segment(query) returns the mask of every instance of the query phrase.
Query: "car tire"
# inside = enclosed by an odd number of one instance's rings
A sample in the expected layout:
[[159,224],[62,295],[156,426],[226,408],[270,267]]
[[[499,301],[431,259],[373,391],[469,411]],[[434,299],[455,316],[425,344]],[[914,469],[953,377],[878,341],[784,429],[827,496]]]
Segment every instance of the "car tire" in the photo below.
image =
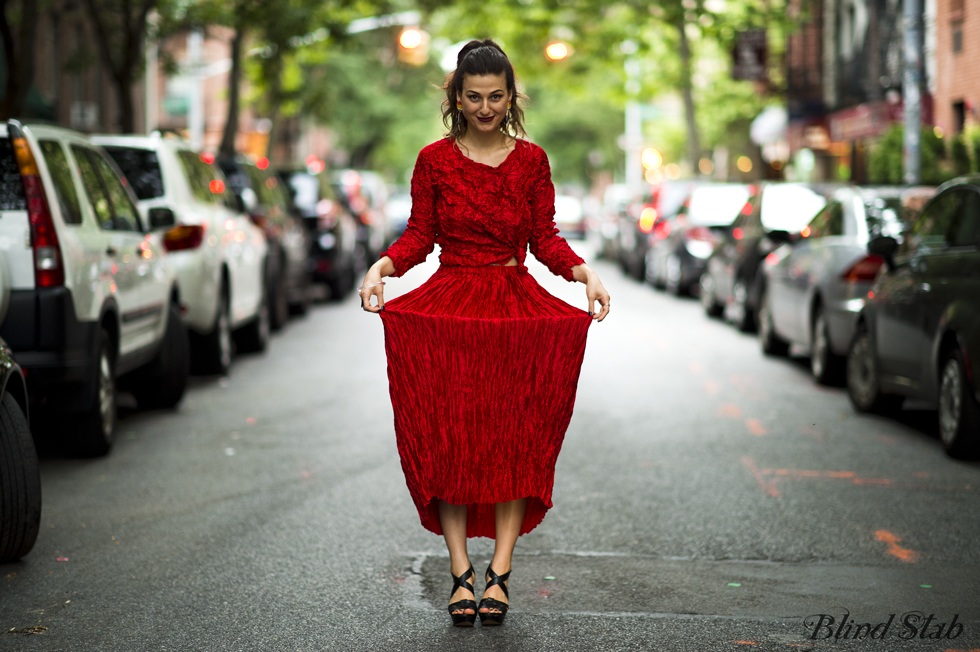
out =
[[818,306],[813,321],[811,332],[811,344],[810,361],[811,373],[817,382],[824,385],[838,385],[842,378],[846,359],[833,353],[830,346],[829,330],[824,311],[821,306]]
[[953,458],[971,458],[976,454],[980,437],[980,407],[972,394],[967,377],[965,361],[962,352],[954,345],[945,356],[940,372],[939,410],[938,412],[940,436],[946,452]]
[[208,375],[214,374],[223,375],[228,373],[233,355],[233,345],[231,329],[230,304],[227,288],[223,283],[219,293],[219,303],[214,327],[211,332],[203,336],[198,336],[194,338],[195,345],[192,350],[192,364],[195,372]]
[[870,334],[866,325],[860,323],[850,344],[846,365],[846,374],[848,394],[853,406],[857,411],[885,414],[897,411],[901,406],[903,397],[882,393],[880,389],[877,362]]
[[706,315],[711,318],[717,318],[721,316],[723,312],[723,305],[717,301],[714,290],[714,282],[712,277],[709,272],[705,271],[702,275],[699,282],[700,288],[700,300]]
[[113,443],[116,421],[117,395],[114,350],[108,331],[103,328],[100,334],[99,350],[93,383],[91,404],[88,409],[71,419],[73,426],[73,432],[66,444],[69,453],[81,457],[95,457],[107,455]]
[[284,270],[281,264],[278,269],[274,272],[268,286],[269,323],[272,331],[278,331],[282,329],[288,321],[289,313],[289,308],[286,290],[286,280]]
[[33,547],[38,535],[41,515],[41,486],[37,455],[27,419],[14,398],[5,393],[0,404],[0,498],[0,562],[12,562],[26,555]]
[[256,353],[263,352],[267,349],[271,331],[268,303],[268,294],[263,288],[260,304],[256,316],[247,324],[235,332],[236,344],[239,351],[250,353]]
[[748,299],[749,289],[747,284],[744,279],[738,279],[735,283],[733,289],[733,298],[734,302],[733,313],[733,323],[737,329],[743,332],[753,332],[756,328],[756,321],[753,314],[748,305]]
[[760,306],[758,320],[758,333],[761,347],[764,354],[768,356],[786,356],[789,352],[789,343],[778,335],[775,331],[773,323],[769,301],[768,292],[765,291],[760,300]]
[[160,349],[154,360],[145,367],[136,372],[131,390],[141,408],[172,409],[178,405],[184,394],[189,373],[189,350],[187,330],[180,315],[178,306],[172,302],[168,306],[167,324]]

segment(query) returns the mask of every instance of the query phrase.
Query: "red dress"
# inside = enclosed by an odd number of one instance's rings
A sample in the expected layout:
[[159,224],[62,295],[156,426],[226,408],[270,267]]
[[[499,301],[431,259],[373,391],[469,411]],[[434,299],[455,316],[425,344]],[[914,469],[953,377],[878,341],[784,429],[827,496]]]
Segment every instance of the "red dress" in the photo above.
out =
[[[554,222],[554,193],[547,156],[539,146],[521,140],[498,168],[479,163],[464,156],[449,138],[424,147],[417,160],[411,184],[412,212],[405,234],[384,253],[392,259],[398,277],[426,258],[437,242],[441,246],[440,269],[420,287],[387,303],[382,313],[397,444],[408,487],[425,528],[441,535],[436,499],[468,505],[467,536],[495,537],[494,503],[529,498],[521,535],[536,527],[550,507],[555,463],[571,416],[591,316],[548,294],[530,275],[524,264],[527,248],[554,273],[572,281],[572,267],[583,262],[557,234]],[[502,266],[513,256],[518,266]]]

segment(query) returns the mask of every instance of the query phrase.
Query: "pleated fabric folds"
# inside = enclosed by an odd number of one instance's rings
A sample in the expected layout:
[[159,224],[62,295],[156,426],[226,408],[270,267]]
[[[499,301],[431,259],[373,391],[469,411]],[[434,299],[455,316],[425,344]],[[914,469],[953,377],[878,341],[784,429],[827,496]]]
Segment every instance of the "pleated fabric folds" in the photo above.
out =
[[382,314],[397,444],[407,484],[424,528],[442,535],[436,500],[468,506],[467,537],[495,537],[494,503],[529,498],[521,535],[537,526],[552,506],[553,471],[571,416],[591,316],[547,293],[522,266],[442,266],[424,285],[387,303]]

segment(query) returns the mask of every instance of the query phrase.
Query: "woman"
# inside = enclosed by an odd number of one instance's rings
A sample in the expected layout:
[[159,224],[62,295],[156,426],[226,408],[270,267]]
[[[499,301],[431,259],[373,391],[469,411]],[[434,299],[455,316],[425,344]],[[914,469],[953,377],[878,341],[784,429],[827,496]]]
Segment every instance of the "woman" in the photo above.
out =
[[[490,39],[470,42],[459,52],[456,71],[446,78],[443,114],[448,136],[424,148],[418,157],[411,184],[412,212],[406,231],[367,272],[360,293],[364,310],[381,314],[384,325],[389,378],[398,447],[407,483],[425,529],[444,536],[450,556],[453,585],[449,608],[454,625],[471,626],[479,613],[482,625],[501,625],[508,608],[507,585],[516,538],[537,526],[550,506],[555,462],[571,415],[588,326],[609,314],[609,296],[594,272],[558,237],[554,222],[554,193],[547,157],[541,149],[525,140],[513,69],[503,50]],[[555,274],[585,284],[590,312],[581,311],[550,295],[533,280],[524,265],[527,248]],[[440,268],[424,285],[384,305],[383,277],[400,276],[427,257],[437,241],[441,246]],[[477,609],[466,537],[494,537],[495,553],[486,574],[486,590]]]

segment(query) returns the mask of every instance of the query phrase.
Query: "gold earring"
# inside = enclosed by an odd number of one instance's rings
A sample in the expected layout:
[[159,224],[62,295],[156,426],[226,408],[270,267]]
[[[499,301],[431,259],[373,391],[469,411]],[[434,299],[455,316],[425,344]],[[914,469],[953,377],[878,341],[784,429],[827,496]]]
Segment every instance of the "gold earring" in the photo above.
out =
[[508,102],[507,109],[510,110],[511,108],[511,102]]
[[462,103],[458,101],[456,105],[456,107],[458,111],[462,111]]

